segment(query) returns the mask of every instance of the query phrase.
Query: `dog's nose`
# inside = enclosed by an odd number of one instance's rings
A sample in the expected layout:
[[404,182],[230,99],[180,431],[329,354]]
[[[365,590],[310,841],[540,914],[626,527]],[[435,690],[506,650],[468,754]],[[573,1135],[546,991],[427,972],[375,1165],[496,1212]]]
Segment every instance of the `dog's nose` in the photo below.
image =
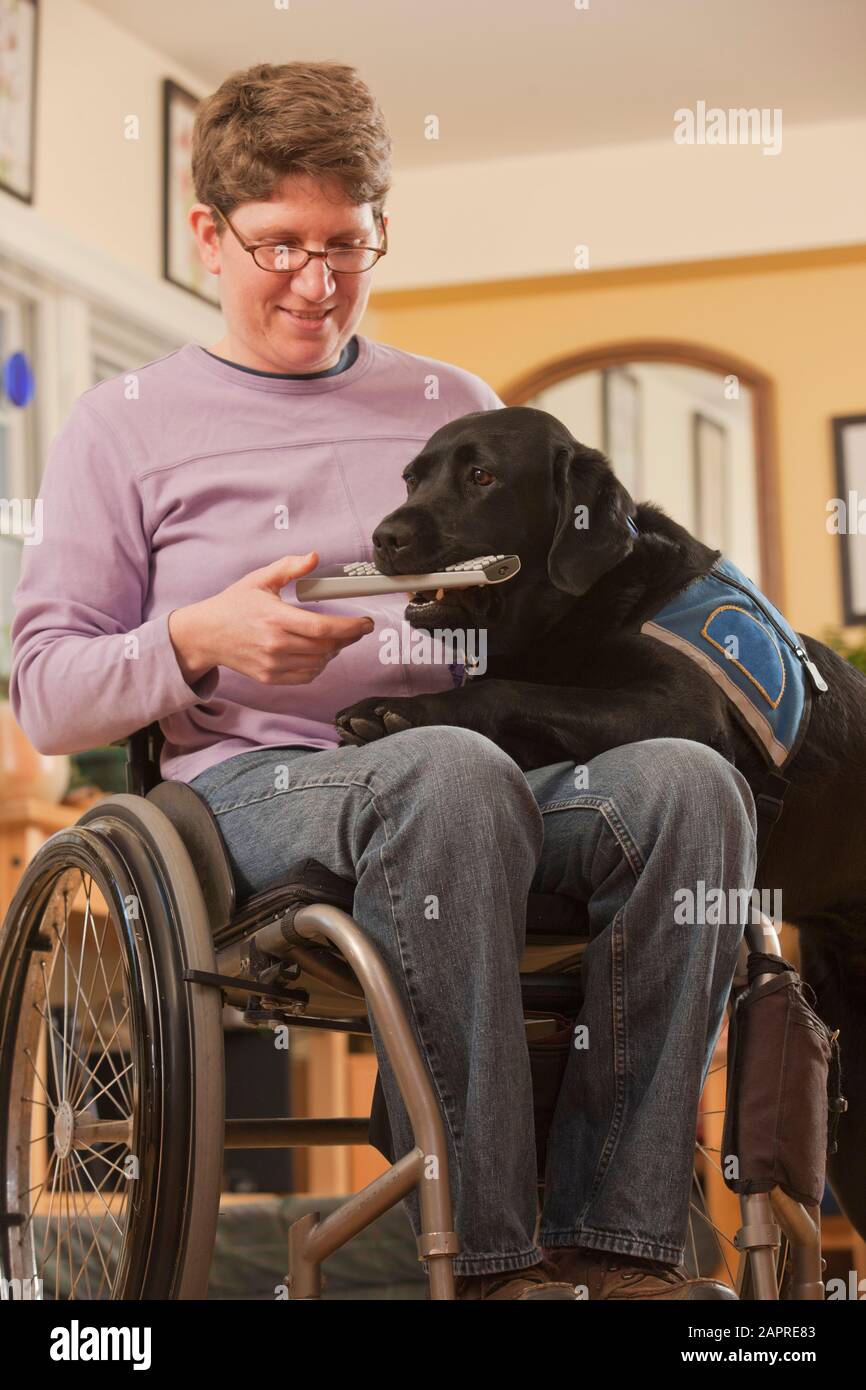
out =
[[379,566],[384,562],[392,566],[399,566],[402,551],[404,554],[413,541],[413,532],[410,524],[395,520],[385,520],[374,531],[372,540],[376,562]]

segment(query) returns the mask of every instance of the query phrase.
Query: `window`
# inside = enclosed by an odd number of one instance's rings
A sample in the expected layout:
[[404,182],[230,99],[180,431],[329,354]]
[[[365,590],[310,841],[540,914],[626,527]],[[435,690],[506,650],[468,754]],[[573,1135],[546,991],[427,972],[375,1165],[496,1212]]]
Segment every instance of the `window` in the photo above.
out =
[[168,338],[160,338],[145,329],[121,320],[110,311],[95,307],[91,309],[90,352],[92,384],[135,369],[172,351],[181,344]]

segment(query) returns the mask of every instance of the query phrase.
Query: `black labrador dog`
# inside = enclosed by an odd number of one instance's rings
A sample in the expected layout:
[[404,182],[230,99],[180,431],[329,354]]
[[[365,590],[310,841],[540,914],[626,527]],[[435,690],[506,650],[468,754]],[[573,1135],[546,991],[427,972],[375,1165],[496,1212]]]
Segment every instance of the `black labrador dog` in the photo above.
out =
[[[425,573],[479,555],[516,553],[523,563],[519,575],[503,584],[415,597],[404,612],[407,622],[422,629],[486,629],[488,668],[458,689],[401,698],[368,698],[340,711],[335,721],[343,743],[363,744],[412,727],[453,724],[483,733],[526,770],[566,760],[582,765],[609,748],[655,737],[682,737],[709,745],[739,768],[756,792],[767,766],[717,683],[687,655],[640,632],[641,625],[693,579],[705,574],[719,556],[652,503],[635,504],[602,453],[579,444],[561,422],[541,409],[515,407],[466,415],[438,430],[404,471],[408,499],[380,523],[373,536],[377,566],[387,574]],[[840,1029],[843,1091],[849,1100],[828,1170],[835,1195],[858,1230],[866,1236],[866,678],[823,643],[806,636],[807,650],[829,689],[815,696],[807,736],[786,774],[790,779],[781,818],[770,836],[754,886],[782,892],[784,919],[800,929],[802,975],[816,991],[818,1012],[830,1027]],[[587,507],[591,525],[574,529],[578,507]]]

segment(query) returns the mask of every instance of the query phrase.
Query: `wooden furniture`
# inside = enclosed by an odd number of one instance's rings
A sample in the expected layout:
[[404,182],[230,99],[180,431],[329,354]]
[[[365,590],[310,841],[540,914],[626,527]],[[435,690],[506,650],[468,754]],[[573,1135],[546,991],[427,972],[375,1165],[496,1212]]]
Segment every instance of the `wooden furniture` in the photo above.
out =
[[31,798],[0,801],[0,908],[4,917],[25,868],[45,840],[57,831],[75,823],[85,807],[81,805],[72,806],[55,804]]

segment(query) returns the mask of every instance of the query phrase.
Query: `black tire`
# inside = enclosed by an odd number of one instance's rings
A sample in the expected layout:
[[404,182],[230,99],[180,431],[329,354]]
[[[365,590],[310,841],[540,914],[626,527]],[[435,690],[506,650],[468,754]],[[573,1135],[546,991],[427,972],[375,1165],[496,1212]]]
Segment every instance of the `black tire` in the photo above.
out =
[[224,1058],[220,992],[182,979],[184,969],[215,970],[210,928],[197,875],[180,837],[163,812],[139,796],[117,795],[99,803],[43,845],[23,876],[0,935],[0,1112],[6,1119],[0,1152],[0,1273],[14,1295],[90,1299],[183,1299],[205,1297],[220,1196],[224,1134]]

